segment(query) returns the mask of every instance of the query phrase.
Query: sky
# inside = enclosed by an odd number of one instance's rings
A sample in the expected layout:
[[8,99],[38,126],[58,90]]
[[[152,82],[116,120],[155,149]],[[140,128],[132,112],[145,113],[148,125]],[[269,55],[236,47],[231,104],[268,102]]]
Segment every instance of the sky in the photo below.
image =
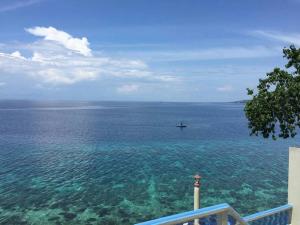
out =
[[205,102],[222,102],[247,99],[246,87],[255,88],[258,83],[258,79],[263,77],[275,67],[283,68],[286,62],[282,55],[282,49],[292,44],[300,46],[300,0],[162,0],[10,0],[0,0],[0,99],[65,100],[164,101]]

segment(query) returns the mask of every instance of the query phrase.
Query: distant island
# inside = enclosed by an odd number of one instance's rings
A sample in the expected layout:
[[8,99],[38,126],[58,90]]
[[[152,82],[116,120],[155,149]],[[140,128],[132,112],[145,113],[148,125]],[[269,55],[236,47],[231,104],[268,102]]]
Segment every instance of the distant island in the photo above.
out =
[[233,103],[243,103],[244,104],[248,102],[250,100],[239,100],[237,101],[233,101]]

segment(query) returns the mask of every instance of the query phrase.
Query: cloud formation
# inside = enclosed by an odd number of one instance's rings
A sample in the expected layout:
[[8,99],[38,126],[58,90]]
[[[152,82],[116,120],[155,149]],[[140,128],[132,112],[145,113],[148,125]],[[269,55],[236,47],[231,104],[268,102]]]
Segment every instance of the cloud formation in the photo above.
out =
[[68,49],[79,53],[85,56],[91,56],[91,50],[89,47],[89,43],[87,38],[85,37],[81,38],[75,38],[73,37],[69,34],[63,31],[62,31],[50,26],[51,27],[37,27],[24,29],[28,32],[36,36],[39,36],[44,37],[44,40],[53,41],[64,46],[64,47]]
[[14,51],[16,52],[11,53],[11,56],[19,59],[25,59],[25,57],[23,57],[19,51]]
[[117,88],[117,91],[120,93],[130,93],[138,91],[139,87],[139,85],[135,84],[125,84],[127,85],[123,85]]
[[[119,59],[115,59],[101,55],[93,55],[88,42],[87,38],[76,38],[65,32],[56,29],[52,27],[33,27],[25,30],[34,35],[44,37],[44,39],[19,46],[20,50],[16,50],[11,53],[0,53],[0,71],[13,74],[24,74],[34,78],[41,82],[56,85],[68,85],[82,81],[95,80],[102,76],[107,76],[122,79],[141,79],[151,81],[169,82],[176,79],[169,75],[159,75],[155,74],[149,69],[147,64],[141,60]],[[119,90],[127,91],[137,89],[137,86],[125,86]],[[21,50],[32,54],[26,57],[22,55]]]
[[232,46],[234,47],[210,48],[205,49],[182,50],[170,50],[162,51],[134,52],[130,53],[133,54],[148,61],[196,61],[211,60],[234,59],[239,59],[258,58],[278,56],[282,52],[280,47],[253,46],[247,47],[238,47]]
[[28,6],[42,2],[44,0],[20,0],[18,1],[10,3],[12,4],[4,5],[0,5],[0,12],[5,12],[15,10],[19,8],[27,7]]
[[233,87],[230,85],[225,85],[220,87],[219,88],[218,86],[217,91],[222,92],[229,92],[233,90]]
[[258,36],[264,37],[270,39],[281,41],[286,43],[293,44],[300,46],[300,35],[299,33],[289,34],[285,34],[277,32],[264,31],[260,30],[257,30],[252,32],[253,35]]

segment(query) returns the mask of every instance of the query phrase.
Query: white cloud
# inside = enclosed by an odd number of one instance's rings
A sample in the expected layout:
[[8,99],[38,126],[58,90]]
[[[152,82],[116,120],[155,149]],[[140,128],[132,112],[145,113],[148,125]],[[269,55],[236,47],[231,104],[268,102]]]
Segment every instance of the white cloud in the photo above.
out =
[[280,41],[287,43],[298,45],[300,45],[300,35],[299,33],[289,34],[285,34],[277,32],[264,31],[260,30],[257,30],[250,33],[256,36],[260,36],[265,37],[269,39],[272,39]]
[[0,5],[0,12],[3,12],[15,10],[19,8],[27,7],[28,6],[42,2],[44,0],[21,0],[17,1],[7,5]]
[[[51,28],[48,34],[49,28],[38,27],[38,29],[34,28],[27,30],[38,35],[46,35],[43,40],[38,40],[32,43],[20,44],[16,46],[19,50],[8,53],[0,52],[0,71],[12,74],[27,75],[34,78],[40,82],[47,84],[58,85],[68,85],[83,81],[95,80],[102,76],[116,77],[114,79],[137,79],[146,81],[169,82],[174,81],[176,77],[157,74],[151,71],[146,63],[140,60],[118,59],[96,54],[92,55],[87,43],[82,39],[75,38],[63,31],[59,31],[55,28]],[[25,51],[26,57],[19,51]],[[79,54],[74,54],[74,51],[81,53]]]
[[135,84],[125,84],[127,85],[123,85],[117,88],[117,91],[120,93],[130,93],[135,92],[139,90],[139,85]]
[[161,81],[167,81],[165,82],[174,81],[178,81],[179,79],[179,78],[174,76],[168,75],[161,75],[154,78]]
[[230,85],[225,85],[220,87],[219,88],[218,86],[217,91],[224,92],[229,92],[233,90],[233,87]]
[[58,43],[62,45],[68,49],[79,53],[85,56],[91,56],[91,50],[89,47],[89,43],[87,38],[85,37],[81,38],[75,38],[73,37],[69,34],[63,31],[57,29],[53,27],[33,27],[35,28],[30,28],[24,29],[28,32],[36,36],[39,36],[44,37],[45,40],[53,41]]
[[257,58],[277,56],[281,54],[281,47],[252,46],[246,47],[236,47],[232,47],[214,48],[203,49],[183,50],[150,51],[146,52],[137,52],[139,51],[131,52],[130,56],[134,55],[144,59],[148,61],[189,61],[193,60],[198,61],[208,60],[231,59],[238,59]]
[[15,52],[11,54],[0,53],[0,71],[15,74],[24,74],[35,78],[43,82],[56,85],[61,84],[73,84],[80,81],[97,79],[100,75],[107,76],[120,77],[127,78],[131,77],[140,78],[154,79],[155,77],[152,73],[144,69],[142,65],[137,64],[136,61],[126,60],[120,61],[102,57],[89,57],[69,55],[67,53],[57,52],[50,53],[48,52],[34,52],[32,57],[26,58],[19,53]]
[[12,55],[10,56],[21,59],[25,59],[25,57],[23,57],[19,51],[16,51],[10,54]]
[[0,82],[0,87],[5,86],[7,84],[4,82]]

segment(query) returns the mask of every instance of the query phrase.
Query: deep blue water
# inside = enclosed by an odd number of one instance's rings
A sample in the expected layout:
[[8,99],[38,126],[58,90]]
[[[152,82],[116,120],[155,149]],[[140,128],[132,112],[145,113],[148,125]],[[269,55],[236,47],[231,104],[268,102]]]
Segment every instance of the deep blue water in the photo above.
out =
[[[235,103],[145,103],[91,102],[41,102],[19,101],[0,101],[0,224],[129,224],[193,209],[193,174],[198,173],[202,174],[201,205],[205,206],[226,202],[232,205],[243,215],[284,204],[287,200],[287,183],[288,147],[295,144],[299,139],[273,141],[255,137],[250,137],[243,111],[243,104]],[[174,126],[182,120],[189,126],[182,130]]]

